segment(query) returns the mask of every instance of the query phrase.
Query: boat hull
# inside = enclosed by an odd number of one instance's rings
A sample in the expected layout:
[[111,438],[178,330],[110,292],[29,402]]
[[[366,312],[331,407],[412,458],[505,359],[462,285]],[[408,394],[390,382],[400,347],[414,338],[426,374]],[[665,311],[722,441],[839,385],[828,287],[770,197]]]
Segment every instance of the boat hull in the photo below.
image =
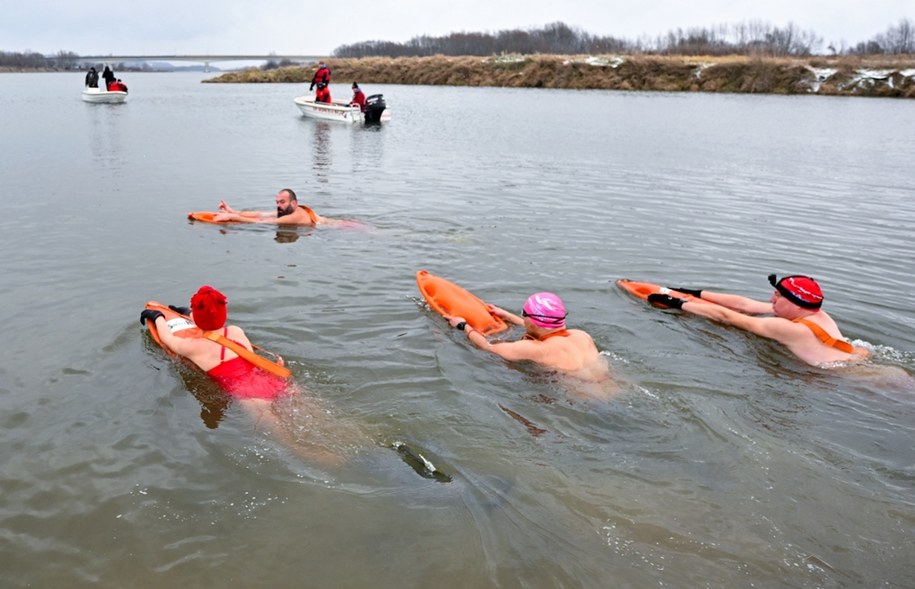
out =
[[91,103],[100,103],[107,104],[122,103],[126,102],[128,96],[127,92],[117,91],[106,91],[96,88],[88,88],[82,91],[82,100]]

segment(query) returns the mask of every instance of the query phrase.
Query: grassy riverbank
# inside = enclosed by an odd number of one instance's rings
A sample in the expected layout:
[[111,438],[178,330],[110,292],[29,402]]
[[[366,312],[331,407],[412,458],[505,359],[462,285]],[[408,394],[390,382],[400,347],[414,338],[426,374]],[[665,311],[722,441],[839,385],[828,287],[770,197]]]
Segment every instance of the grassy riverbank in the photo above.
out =
[[[336,83],[355,81],[362,83],[391,84],[629,90],[878,96],[915,98],[915,56],[775,58],[740,56],[717,57],[622,55],[585,56],[539,55],[530,56],[505,55],[485,58],[475,57],[447,57],[328,59]],[[256,69],[227,73],[205,81],[213,83],[309,83],[314,69],[296,66],[264,71]]]

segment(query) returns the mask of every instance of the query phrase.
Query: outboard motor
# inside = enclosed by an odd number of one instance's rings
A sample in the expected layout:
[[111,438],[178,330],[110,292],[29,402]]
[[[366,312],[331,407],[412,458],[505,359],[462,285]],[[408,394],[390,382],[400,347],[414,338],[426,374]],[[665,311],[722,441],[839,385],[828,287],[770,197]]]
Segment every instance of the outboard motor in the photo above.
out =
[[365,123],[379,123],[383,112],[386,108],[386,104],[382,94],[374,94],[367,97],[364,107],[364,117]]

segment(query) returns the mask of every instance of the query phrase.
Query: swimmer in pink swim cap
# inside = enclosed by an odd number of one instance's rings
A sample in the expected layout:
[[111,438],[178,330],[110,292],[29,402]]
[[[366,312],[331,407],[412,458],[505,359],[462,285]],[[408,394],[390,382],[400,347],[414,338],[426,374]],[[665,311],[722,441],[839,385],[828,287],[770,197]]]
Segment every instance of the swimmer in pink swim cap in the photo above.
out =
[[573,375],[583,380],[599,382],[609,378],[609,368],[606,361],[600,354],[590,335],[579,329],[566,329],[567,312],[564,303],[555,293],[539,292],[529,297],[524,304],[520,317],[501,308],[489,305],[490,312],[511,324],[524,326],[526,333],[519,341],[490,343],[486,337],[471,326],[461,317],[448,317],[451,326],[463,331],[475,346],[499,356],[508,361],[531,361],[548,368]]

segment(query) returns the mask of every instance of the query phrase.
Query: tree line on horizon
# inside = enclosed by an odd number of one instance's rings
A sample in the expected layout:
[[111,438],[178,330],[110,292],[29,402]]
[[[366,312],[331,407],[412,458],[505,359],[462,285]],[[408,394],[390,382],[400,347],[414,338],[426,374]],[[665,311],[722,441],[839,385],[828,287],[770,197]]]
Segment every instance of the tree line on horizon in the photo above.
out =
[[[653,38],[645,37],[635,41],[609,36],[596,36],[558,21],[538,29],[500,31],[496,33],[476,33],[460,32],[438,37],[424,35],[415,37],[404,43],[385,41],[368,41],[339,46],[332,55],[341,58],[378,57],[468,56],[488,56],[508,53],[523,54],[568,54],[572,55],[617,53],[671,55],[747,55],[804,57],[822,53],[823,39],[811,31],[802,30],[792,23],[782,28],[762,21],[750,21],[742,23],[703,28],[677,29]],[[830,42],[826,48],[829,55],[878,55],[915,54],[915,21],[905,18],[871,39],[849,46],[842,42]],[[15,69],[78,69],[81,60],[79,54],[62,50],[51,57],[33,51],[19,52],[0,51],[0,67]],[[273,68],[293,64],[287,60],[267,64]]]
[[[558,21],[539,29],[505,30],[494,33],[460,32],[438,37],[424,35],[414,37],[404,43],[385,41],[367,41],[339,46],[332,55],[342,58],[374,57],[417,57],[438,55],[455,56],[486,56],[506,53],[525,54],[599,54],[614,53],[674,55],[747,55],[804,57],[821,53],[824,40],[812,31],[804,31],[792,23],[781,28],[762,21],[749,21],[743,23],[673,30],[664,35],[631,40],[609,36],[596,36]],[[915,23],[910,19],[902,19],[897,23],[869,40],[848,47],[844,41],[828,43],[826,50],[833,55],[915,54]]]

